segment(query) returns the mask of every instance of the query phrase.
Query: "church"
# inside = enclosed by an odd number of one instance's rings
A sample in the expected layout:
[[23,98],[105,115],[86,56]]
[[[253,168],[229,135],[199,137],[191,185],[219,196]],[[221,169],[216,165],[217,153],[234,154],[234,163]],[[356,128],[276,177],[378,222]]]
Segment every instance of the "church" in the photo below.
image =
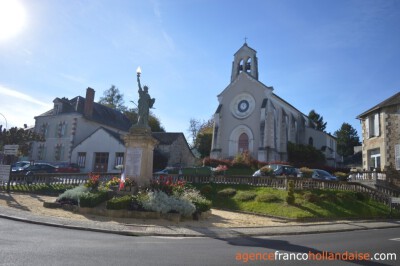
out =
[[[338,158],[336,151],[336,138],[326,133],[315,129],[315,124],[304,114],[274,93],[274,88],[263,84],[259,79],[258,61],[255,50],[249,47],[246,42],[235,54],[232,65],[231,82],[218,96],[219,104],[214,115],[214,124],[210,158],[223,159],[231,158],[242,152],[247,151],[253,158],[263,162],[282,161],[288,161],[287,142],[299,144],[310,144],[324,153],[329,165],[335,166]],[[314,108],[310,105],[310,110]]]

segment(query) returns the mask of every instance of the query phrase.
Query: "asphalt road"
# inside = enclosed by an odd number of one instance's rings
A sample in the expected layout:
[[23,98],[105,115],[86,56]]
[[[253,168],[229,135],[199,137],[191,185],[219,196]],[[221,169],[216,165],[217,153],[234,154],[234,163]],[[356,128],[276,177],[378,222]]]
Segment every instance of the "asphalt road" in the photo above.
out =
[[[338,233],[267,237],[257,238],[253,237],[233,238],[177,238],[155,237],[134,237],[58,228],[19,222],[0,218],[0,265],[147,265],[292,265],[400,265],[400,228],[358,231]],[[357,256],[364,258],[366,253],[373,255],[377,252],[379,257],[387,260],[373,261],[330,261],[304,260],[306,255],[319,259],[323,256],[329,259],[329,253],[322,252],[340,252],[349,259],[357,252]],[[298,256],[290,260],[286,260],[291,256]],[[269,260],[274,257],[274,261]]]

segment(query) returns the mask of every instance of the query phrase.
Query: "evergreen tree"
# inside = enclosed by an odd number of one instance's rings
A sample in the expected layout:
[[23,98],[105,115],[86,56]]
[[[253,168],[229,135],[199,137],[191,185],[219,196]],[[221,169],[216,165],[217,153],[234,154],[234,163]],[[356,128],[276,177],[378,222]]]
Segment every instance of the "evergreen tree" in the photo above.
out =
[[314,111],[316,110],[311,110],[309,113],[308,117],[316,124],[316,129],[321,131],[325,131],[327,123],[323,121],[323,116],[322,116]]
[[350,156],[354,154],[354,146],[357,146],[361,145],[356,129],[354,129],[351,125],[347,123],[343,123],[340,129],[334,132],[334,135],[337,139],[337,150],[338,154],[345,157]]

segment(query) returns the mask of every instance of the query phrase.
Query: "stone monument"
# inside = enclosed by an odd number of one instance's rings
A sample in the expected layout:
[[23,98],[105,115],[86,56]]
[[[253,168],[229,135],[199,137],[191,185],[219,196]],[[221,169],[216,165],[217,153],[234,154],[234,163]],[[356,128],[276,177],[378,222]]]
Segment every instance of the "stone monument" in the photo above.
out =
[[150,97],[147,86],[141,87],[140,79],[141,71],[139,66],[137,72],[137,77],[139,98],[137,108],[138,106],[138,122],[131,127],[129,133],[124,138],[126,150],[125,157],[125,166],[124,164],[125,177],[135,181],[135,182],[139,188],[147,187],[150,183],[153,172],[153,153],[155,145],[159,142],[151,136],[151,129],[148,123],[150,109],[154,105],[155,99]]

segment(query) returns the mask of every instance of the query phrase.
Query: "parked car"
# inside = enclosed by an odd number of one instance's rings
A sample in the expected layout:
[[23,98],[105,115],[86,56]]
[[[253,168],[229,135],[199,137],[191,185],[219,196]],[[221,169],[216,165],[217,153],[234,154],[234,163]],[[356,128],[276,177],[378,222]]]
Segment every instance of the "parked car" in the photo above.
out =
[[318,169],[313,169],[313,171],[312,178],[315,179],[321,180],[334,181],[338,181],[338,179],[337,177],[332,175],[328,172],[324,170]]
[[12,168],[11,169],[12,173],[13,172],[23,169],[23,167],[30,164],[30,161],[19,161],[11,165]]
[[34,163],[36,164],[26,165],[21,169],[13,172],[13,173],[18,174],[23,174],[30,175],[40,173],[54,173],[55,171],[55,167],[47,163]]
[[[276,164],[272,164],[267,166],[272,169],[273,169],[273,175],[278,176],[288,176],[301,177],[301,173],[300,170],[290,165]],[[258,169],[253,175],[253,177],[262,176],[263,176],[261,169]]]
[[77,164],[73,163],[59,163],[54,165],[55,167],[55,172],[58,173],[78,173],[80,172],[80,168]]

